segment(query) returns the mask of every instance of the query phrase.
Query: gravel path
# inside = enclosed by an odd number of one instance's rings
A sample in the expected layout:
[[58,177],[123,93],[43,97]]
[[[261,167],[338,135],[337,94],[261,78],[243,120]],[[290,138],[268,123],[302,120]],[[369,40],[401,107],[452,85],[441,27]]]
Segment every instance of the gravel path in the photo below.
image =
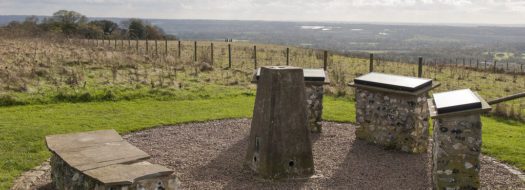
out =
[[[430,189],[430,154],[416,155],[384,150],[379,147],[355,140],[355,127],[351,124],[344,124],[329,122],[323,122],[323,134],[312,136],[314,160],[316,175],[310,179],[304,180],[269,181],[257,178],[251,171],[243,166],[249,132],[250,120],[245,119],[223,120],[202,123],[192,123],[174,126],[162,127],[137,132],[123,136],[128,141],[151,155],[151,162],[163,165],[173,169],[181,181],[183,189]],[[483,156],[481,172],[482,188],[487,189],[525,189],[525,183],[518,177],[490,158]],[[48,176],[38,182],[37,187],[44,189],[50,189],[49,184]]]

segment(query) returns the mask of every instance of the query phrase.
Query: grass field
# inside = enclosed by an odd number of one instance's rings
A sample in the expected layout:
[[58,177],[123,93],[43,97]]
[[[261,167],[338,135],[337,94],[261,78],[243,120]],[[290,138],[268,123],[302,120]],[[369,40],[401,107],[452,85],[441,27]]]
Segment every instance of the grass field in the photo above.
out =
[[[121,134],[152,127],[190,122],[229,118],[242,118],[251,117],[254,100],[253,94],[221,98],[194,100],[180,100],[170,101],[144,100],[109,102],[75,103],[67,103],[44,105],[18,106],[0,108],[0,114],[2,118],[0,122],[0,189],[8,189],[16,177],[22,172],[39,164],[50,156],[44,144],[44,135],[103,129],[115,129]],[[517,122],[509,122],[505,120],[483,117],[483,152],[525,170],[525,124]],[[323,118],[330,121],[355,122],[355,110],[354,103],[346,99],[325,97]]]

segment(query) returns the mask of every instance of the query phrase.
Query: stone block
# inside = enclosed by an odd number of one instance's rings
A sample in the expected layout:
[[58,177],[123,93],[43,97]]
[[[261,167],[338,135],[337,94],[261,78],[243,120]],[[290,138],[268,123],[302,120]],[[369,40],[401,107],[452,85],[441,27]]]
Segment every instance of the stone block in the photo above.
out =
[[263,178],[274,179],[310,177],[314,172],[312,146],[310,140],[310,133],[307,126],[307,117],[305,93],[305,86],[303,78],[303,72],[301,68],[291,67],[262,67],[258,85],[249,140],[249,145],[246,156],[246,164]]
[[[433,132],[432,157],[432,181],[434,189],[480,189],[480,183],[479,173],[480,169],[480,155],[482,143],[482,124],[480,118],[480,113],[490,110],[490,106],[482,99],[478,95],[473,93],[469,89],[466,93],[464,89],[462,93],[463,103],[456,101],[458,91],[454,91],[436,94],[433,95],[440,98],[435,101],[432,99],[428,99],[429,111],[433,119],[433,124],[434,128]],[[474,94],[475,98],[483,105],[478,108],[472,108],[472,106],[462,106],[473,103],[468,99],[463,98]],[[441,105],[446,105],[449,107],[456,107],[452,111],[442,114],[438,113],[439,108],[447,108]],[[456,98],[454,105],[449,102],[451,99]]]
[[125,190],[160,189],[177,189],[179,183],[172,170],[162,166],[143,161],[149,158],[149,155],[125,141],[113,130],[96,131],[70,134],[46,136],[46,143],[49,149],[53,154],[50,162],[51,168],[51,178],[56,188],[61,190],[84,189],[94,190],[119,189]]
[[[356,78],[356,83],[350,85],[356,87],[356,120],[359,126],[356,130],[356,137],[359,139],[388,148],[410,153],[423,153],[427,152],[429,134],[428,130],[429,124],[429,115],[426,98],[429,90],[437,86],[428,83],[429,79],[423,79],[374,73],[370,73],[362,77]],[[377,75],[380,76],[378,80],[373,77]],[[383,82],[388,84],[379,84]]]

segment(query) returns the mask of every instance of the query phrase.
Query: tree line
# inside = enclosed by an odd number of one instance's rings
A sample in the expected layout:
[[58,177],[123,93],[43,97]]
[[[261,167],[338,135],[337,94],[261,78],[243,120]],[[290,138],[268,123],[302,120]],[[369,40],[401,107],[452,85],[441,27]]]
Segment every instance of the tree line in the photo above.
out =
[[4,32],[17,35],[26,36],[38,36],[52,34],[64,35],[68,37],[77,37],[93,39],[163,39],[176,39],[175,35],[169,35],[164,32],[163,29],[139,18],[133,18],[125,20],[120,23],[116,23],[110,20],[105,19],[99,20],[89,20],[86,16],[74,11],[64,10],[59,10],[50,17],[46,17],[40,20],[37,16],[29,16],[23,21],[13,21],[6,25],[0,28]]

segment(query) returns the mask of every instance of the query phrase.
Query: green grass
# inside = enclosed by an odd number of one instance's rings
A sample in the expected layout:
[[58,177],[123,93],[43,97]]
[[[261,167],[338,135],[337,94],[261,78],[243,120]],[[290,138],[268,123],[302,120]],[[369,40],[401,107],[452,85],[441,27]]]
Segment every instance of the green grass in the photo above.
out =
[[[230,96],[223,98],[200,99],[194,100],[178,100],[160,101],[151,99],[130,101],[78,103],[67,103],[43,105],[35,105],[6,107],[0,108],[0,161],[0,189],[7,189],[11,186],[14,179],[24,171],[36,166],[48,158],[50,154],[45,147],[44,140],[45,135],[114,128],[121,134],[158,126],[190,122],[229,118],[244,118],[252,116],[254,96],[249,94],[248,95]],[[525,124],[483,117],[483,152],[525,170]],[[341,98],[329,97],[325,97],[323,118],[330,121],[355,122],[355,107],[354,102]]]

